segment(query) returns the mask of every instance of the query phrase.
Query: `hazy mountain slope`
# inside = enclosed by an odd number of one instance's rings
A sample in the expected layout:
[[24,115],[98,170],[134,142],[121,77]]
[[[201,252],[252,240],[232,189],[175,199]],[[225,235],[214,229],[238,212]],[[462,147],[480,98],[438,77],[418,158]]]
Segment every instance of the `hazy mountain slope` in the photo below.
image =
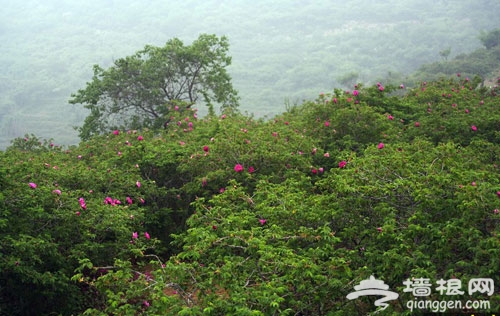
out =
[[76,134],[71,127],[80,124],[87,114],[81,109],[67,104],[70,94],[83,87],[90,78],[93,64],[108,65],[115,59],[131,54],[148,44],[161,45],[174,36],[189,42],[203,32],[229,36],[233,63],[231,67],[235,87],[242,95],[242,109],[260,115],[282,112],[285,97],[297,102],[339,85],[338,79],[347,73],[355,73],[360,81],[371,81],[412,71],[422,64],[440,59],[439,51],[451,47],[451,56],[476,49],[480,44],[477,36],[480,30],[488,30],[499,26],[497,20],[500,9],[500,3],[496,1],[398,1],[394,0],[382,2],[366,0],[352,1],[267,1],[147,1],[90,1],[75,3],[53,0],[49,1],[5,1],[0,12],[0,147],[4,148],[12,138],[31,132],[45,138],[54,137],[57,143],[77,143]]

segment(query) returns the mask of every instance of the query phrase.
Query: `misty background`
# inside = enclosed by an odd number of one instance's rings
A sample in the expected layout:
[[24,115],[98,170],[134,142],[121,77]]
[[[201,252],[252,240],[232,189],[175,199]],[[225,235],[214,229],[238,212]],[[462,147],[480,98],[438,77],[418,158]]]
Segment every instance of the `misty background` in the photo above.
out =
[[[78,143],[77,133],[72,127],[82,124],[87,114],[82,106],[68,104],[71,95],[92,79],[92,65],[98,64],[105,68],[112,65],[113,60],[133,54],[148,44],[162,46],[171,38],[179,37],[187,46],[202,33],[228,36],[233,60],[229,71],[232,75],[234,88],[239,91],[242,111],[252,113],[257,117],[272,116],[285,110],[285,103],[301,103],[303,99],[314,99],[319,93],[332,91],[336,87],[347,87],[352,82],[373,83],[377,81],[410,82],[409,75],[422,65],[472,51],[480,47],[479,33],[500,27],[500,0],[461,1],[433,0],[357,0],[349,1],[327,0],[235,0],[175,1],[107,0],[65,1],[61,0],[25,1],[0,0],[0,149],[7,147],[12,139],[30,132],[41,138],[53,138],[56,144],[65,145]],[[448,49],[450,54],[444,57],[442,53]]]

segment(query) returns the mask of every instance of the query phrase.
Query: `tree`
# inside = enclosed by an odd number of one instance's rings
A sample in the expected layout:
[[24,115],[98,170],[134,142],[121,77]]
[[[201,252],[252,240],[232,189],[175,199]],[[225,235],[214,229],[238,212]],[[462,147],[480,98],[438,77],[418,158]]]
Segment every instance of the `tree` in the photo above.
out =
[[343,86],[347,87],[351,87],[355,84],[357,79],[358,79],[359,75],[357,72],[352,71],[350,72],[345,74],[338,78],[338,80]]
[[500,29],[496,29],[489,32],[481,32],[479,38],[483,45],[488,49],[490,49],[500,44]]
[[439,55],[446,61],[447,61],[449,56],[451,52],[451,47],[447,47],[449,48],[443,50],[439,52]]
[[87,84],[86,88],[72,95],[71,104],[83,104],[90,112],[82,127],[77,128],[82,139],[87,139],[94,135],[118,128],[157,128],[165,125],[169,119],[169,112],[175,109],[186,109],[201,101],[209,107],[209,111],[213,112],[213,102],[220,104],[222,109],[236,109],[238,105],[238,96],[231,83],[231,78],[225,68],[231,64],[231,58],[227,54],[229,47],[227,38],[213,35],[203,34],[189,46],[185,46],[182,41],[176,38],[170,40],[162,48],[149,45],[134,55],[116,60],[110,68],[104,69],[98,65],[94,65],[94,75],[92,81]]

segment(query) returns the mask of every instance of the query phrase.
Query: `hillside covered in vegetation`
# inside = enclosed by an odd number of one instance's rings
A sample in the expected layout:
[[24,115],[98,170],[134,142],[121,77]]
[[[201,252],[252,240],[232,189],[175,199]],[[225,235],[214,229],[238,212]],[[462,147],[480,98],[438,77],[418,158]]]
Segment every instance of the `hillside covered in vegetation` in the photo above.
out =
[[[451,77],[421,83],[414,88],[383,83],[324,92],[316,100],[288,106],[286,111],[266,121],[231,110],[199,118],[195,108],[182,111],[172,106],[170,122],[165,128],[119,129],[99,134],[66,149],[51,140],[41,141],[34,135],[16,139],[6,151],[0,152],[0,312],[11,315],[53,314],[126,315],[363,315],[375,312],[374,297],[346,298],[355,285],[373,275],[399,294],[379,315],[417,314],[428,310],[409,310],[408,303],[418,299],[405,291],[405,280],[428,278],[433,285],[432,293],[421,300],[488,300],[489,307],[448,312],[498,312],[500,307],[500,111],[500,81],[490,88],[481,86],[482,79],[457,74]],[[447,296],[434,289],[438,280],[460,279],[465,294]],[[467,282],[475,278],[491,278],[494,282],[493,292],[467,293]]]

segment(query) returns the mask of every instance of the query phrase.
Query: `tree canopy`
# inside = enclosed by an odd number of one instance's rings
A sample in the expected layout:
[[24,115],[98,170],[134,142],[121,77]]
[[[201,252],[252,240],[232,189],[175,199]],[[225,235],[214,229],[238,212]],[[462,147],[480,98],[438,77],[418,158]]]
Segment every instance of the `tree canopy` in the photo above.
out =
[[488,49],[490,49],[496,46],[500,45],[500,27],[496,29],[489,32],[485,32],[481,33],[480,37],[479,37],[483,45]]
[[225,36],[219,37],[202,33],[191,45],[185,45],[177,38],[171,39],[162,47],[148,45],[142,50],[130,56],[116,60],[107,70],[95,64],[93,78],[85,88],[72,95],[71,104],[82,104],[91,111],[79,131],[81,139],[88,139],[93,135],[120,128],[162,127],[169,121],[171,111],[180,108],[188,108],[195,104],[204,103],[213,112],[214,103],[219,104],[222,109],[236,109],[238,105],[238,96],[231,83],[231,78],[226,69],[231,63],[231,58],[228,54],[229,46],[228,40]]

